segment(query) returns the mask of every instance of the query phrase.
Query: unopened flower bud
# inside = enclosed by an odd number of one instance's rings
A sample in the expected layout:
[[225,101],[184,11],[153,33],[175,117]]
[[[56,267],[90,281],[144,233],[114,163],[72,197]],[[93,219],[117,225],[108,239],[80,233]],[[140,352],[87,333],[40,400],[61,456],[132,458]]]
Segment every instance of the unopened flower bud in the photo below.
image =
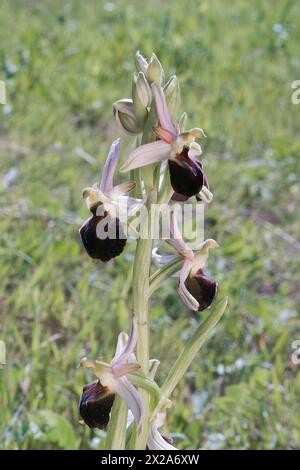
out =
[[147,68],[146,75],[147,80],[150,84],[155,83],[159,84],[157,85],[162,85],[164,78],[164,73],[163,68],[160,62],[157,57],[153,52],[148,66]]
[[135,58],[135,63],[137,71],[140,72],[146,73],[147,67],[148,67],[148,63],[146,59],[141,55],[139,51],[137,51]]
[[134,109],[133,101],[130,99],[124,99],[116,102],[113,106],[114,113],[116,118],[118,122],[124,130],[130,134],[136,134],[140,133],[141,129],[137,118]]
[[133,83],[132,94],[134,109],[136,115],[139,121],[144,122],[148,112],[147,109],[151,104],[152,99],[152,95],[151,90],[143,72],[139,72],[138,74],[133,77]]
[[180,103],[180,88],[179,83],[176,76],[175,75],[170,78],[170,79],[165,86],[164,89],[166,100],[170,114],[174,119],[176,119],[178,110]]

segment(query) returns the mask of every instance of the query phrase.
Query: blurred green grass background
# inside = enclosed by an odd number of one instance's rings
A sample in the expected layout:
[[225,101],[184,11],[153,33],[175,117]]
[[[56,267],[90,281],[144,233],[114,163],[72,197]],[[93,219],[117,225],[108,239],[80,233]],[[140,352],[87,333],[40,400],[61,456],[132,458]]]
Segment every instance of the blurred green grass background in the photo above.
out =
[[[230,295],[230,305],[213,339],[204,347],[175,394],[164,432],[171,433],[178,448],[208,448],[271,449],[300,447],[300,367],[291,363],[292,342],[300,338],[299,309],[299,205],[300,107],[291,103],[291,83],[300,77],[300,6],[298,0],[252,1],[141,1],[136,0],[42,1],[1,0],[0,59],[0,77],[7,85],[7,104],[0,107],[0,217],[0,338],[7,343],[7,365],[0,370],[0,447],[8,449],[102,448],[103,432],[90,430],[78,423],[77,403],[82,387],[90,378],[76,366],[82,356],[110,358],[119,328],[128,329],[128,278],[134,246],[128,242],[124,256],[107,265],[92,262],[83,250],[78,237],[78,225],[88,214],[81,197],[82,188],[96,180],[110,144],[120,133],[112,117],[111,106],[114,101],[129,95],[134,53],[139,48],[145,56],[155,51],[169,74],[176,73],[182,83],[183,109],[188,112],[190,126],[201,126],[209,136],[203,147],[207,171],[214,194],[214,202],[206,211],[206,236],[215,238],[221,246],[210,258],[210,270],[220,283],[219,298]],[[161,360],[158,382],[164,378],[184,341],[204,314],[193,316],[178,300],[175,280],[170,280],[152,300],[152,356]],[[131,144],[126,136],[123,140],[123,156]]]

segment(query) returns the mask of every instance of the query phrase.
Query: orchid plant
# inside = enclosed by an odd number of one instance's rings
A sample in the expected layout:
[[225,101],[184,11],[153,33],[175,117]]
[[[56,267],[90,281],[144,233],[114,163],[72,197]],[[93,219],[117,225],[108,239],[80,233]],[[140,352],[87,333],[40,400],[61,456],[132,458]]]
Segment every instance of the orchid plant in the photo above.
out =
[[[194,198],[194,203],[203,205],[211,202],[213,197],[203,165],[199,158],[202,152],[201,147],[197,140],[205,137],[204,131],[197,127],[185,131],[187,117],[186,113],[178,117],[180,101],[180,90],[177,76],[172,76],[166,83],[163,67],[154,53],[148,61],[137,51],[132,84],[132,99],[121,99],[113,105],[114,115],[122,130],[135,138],[136,146],[124,160],[120,169],[122,173],[130,171],[130,179],[114,186],[114,178],[120,159],[120,139],[113,142],[105,164],[100,182],[84,189],[83,194],[91,214],[80,229],[82,242],[89,256],[94,259],[106,262],[122,254],[128,238],[124,220],[124,206],[127,210],[126,223],[144,207],[149,213],[152,204],[166,204],[170,207],[169,236],[163,240],[174,251],[160,254],[151,234],[150,224],[146,224],[146,235],[137,237],[132,280],[132,313],[130,334],[119,333],[115,355],[110,363],[84,358],[80,364],[94,373],[96,380],[84,386],[79,405],[79,413],[83,422],[90,427],[106,430],[106,448],[113,450],[134,449],[175,450],[171,439],[160,432],[167,412],[172,404],[172,393],[184,375],[203,344],[209,337],[227,307],[227,297],[211,308],[217,293],[217,282],[204,272],[210,250],[219,246],[214,239],[206,239],[193,248],[185,241],[179,226],[177,216],[178,207]],[[149,302],[157,287],[173,275],[179,275],[178,292],[184,305],[193,312],[209,311],[204,321],[199,324],[174,363],[163,383],[158,384],[154,378],[159,364],[159,359],[150,359],[151,316],[149,310]],[[151,223],[158,223],[155,218]]]

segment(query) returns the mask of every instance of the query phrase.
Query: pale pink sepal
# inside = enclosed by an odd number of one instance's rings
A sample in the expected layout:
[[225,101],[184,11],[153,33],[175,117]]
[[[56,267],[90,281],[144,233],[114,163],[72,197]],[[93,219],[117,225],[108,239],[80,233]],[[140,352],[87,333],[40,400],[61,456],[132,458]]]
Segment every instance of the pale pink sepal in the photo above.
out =
[[112,144],[106,161],[104,167],[101,179],[100,185],[100,189],[103,193],[107,193],[112,190],[113,186],[113,178],[119,158],[120,154],[120,139],[116,139]]
[[120,377],[116,382],[115,389],[116,391],[127,405],[131,411],[133,415],[137,425],[137,429],[139,432],[142,423],[145,417],[145,409],[142,397],[136,389],[130,382],[126,377]]
[[156,106],[157,113],[161,127],[165,129],[175,136],[177,135],[177,130],[173,122],[168,109],[163,89],[159,86],[153,82],[152,86],[153,94]]
[[126,182],[120,183],[119,185],[113,186],[111,190],[108,193],[108,197],[111,199],[117,199],[127,194],[135,188],[136,184],[134,181],[128,181]]
[[139,146],[130,153],[128,159],[125,163],[121,168],[121,171],[127,171],[138,168],[148,165],[164,161],[169,159],[171,152],[171,146],[162,141],[158,141]]
[[153,261],[158,265],[156,266],[162,267],[171,262],[175,260],[177,256],[173,254],[159,254],[156,246],[152,251],[152,257]]
[[112,366],[112,372],[115,378],[117,378],[125,376],[129,374],[131,374],[138,371],[140,369],[140,365],[137,363],[123,363],[121,364],[117,364]]
[[117,348],[116,354],[111,363],[112,366],[119,364],[126,363],[131,355],[133,354],[137,341],[137,321],[135,315],[133,315],[132,320],[131,331],[126,343],[123,348]]
[[178,226],[178,209],[180,208],[179,204],[174,204],[173,209],[170,216],[170,239],[166,240],[168,244],[170,244],[180,255],[186,259],[193,261],[194,257],[193,252],[187,245],[182,238],[181,232]]
[[162,140],[167,143],[170,144],[172,143],[174,139],[174,135],[169,131],[159,126],[153,129],[154,134]]

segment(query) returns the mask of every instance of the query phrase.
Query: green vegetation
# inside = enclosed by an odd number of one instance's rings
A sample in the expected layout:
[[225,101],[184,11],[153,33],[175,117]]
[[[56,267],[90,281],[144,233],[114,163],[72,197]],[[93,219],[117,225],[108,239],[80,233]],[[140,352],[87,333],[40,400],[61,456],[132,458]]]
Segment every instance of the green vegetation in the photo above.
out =
[[[187,0],[159,1],[117,0],[109,3],[101,0],[37,1],[1,0],[0,79],[6,81],[7,105],[0,105],[0,339],[6,340],[7,365],[0,370],[0,445],[5,449],[52,448],[102,448],[103,434],[78,424],[77,402],[88,375],[77,367],[82,356],[110,358],[119,328],[128,329],[128,294],[129,275],[134,245],[128,243],[124,256],[107,265],[91,262],[80,243],[77,229],[88,213],[81,198],[82,188],[96,180],[110,144],[121,132],[112,121],[111,104],[126,95],[135,51],[139,49],[147,56],[154,50],[168,71],[179,76],[191,126],[202,126],[208,136],[204,144],[204,157],[215,200],[206,210],[206,236],[215,238],[221,246],[210,257],[209,268],[220,284],[219,299],[229,294],[230,303],[214,337],[205,345],[180,387],[176,391],[164,433],[174,433],[174,444],[180,448],[300,448],[300,367],[291,363],[292,342],[300,338],[299,309],[299,236],[300,106],[291,104],[292,82],[300,77],[300,6],[298,0],[208,1],[191,2]],[[153,357],[162,360],[157,379],[165,377],[186,337],[196,328],[198,320],[209,313],[193,315],[179,302],[174,279],[157,291],[152,300]],[[130,140],[123,138],[123,159]]]

